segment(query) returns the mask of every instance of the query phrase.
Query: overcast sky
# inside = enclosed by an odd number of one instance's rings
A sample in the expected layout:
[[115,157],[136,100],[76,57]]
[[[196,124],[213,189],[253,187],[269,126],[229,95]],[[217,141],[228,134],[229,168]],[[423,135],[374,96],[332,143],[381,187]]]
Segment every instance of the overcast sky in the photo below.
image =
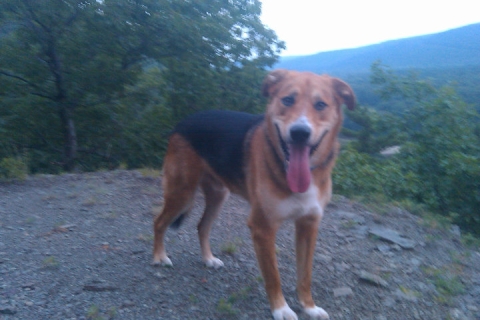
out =
[[275,31],[280,39],[286,42],[287,49],[282,52],[282,56],[299,55],[304,55],[333,50],[358,47],[383,41],[439,32],[471,24],[480,22],[480,0],[406,0],[400,1],[386,0],[262,0],[262,22]]

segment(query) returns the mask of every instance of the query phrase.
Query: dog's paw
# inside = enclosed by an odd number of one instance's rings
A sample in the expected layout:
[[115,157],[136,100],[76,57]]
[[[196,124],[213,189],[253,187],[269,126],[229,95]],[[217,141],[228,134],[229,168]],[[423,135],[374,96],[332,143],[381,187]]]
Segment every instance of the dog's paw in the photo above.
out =
[[322,308],[315,306],[313,307],[304,309],[305,313],[311,318],[309,319],[321,320],[325,320],[329,319],[329,316],[327,312]]
[[152,263],[153,266],[173,267],[173,264],[171,260],[167,257],[166,257],[159,260],[154,260]]
[[298,318],[295,312],[287,305],[284,306],[284,307],[277,309],[275,309],[272,313],[274,320],[298,320]]
[[206,266],[210,268],[218,269],[224,266],[224,264],[220,259],[213,257],[212,258],[204,260]]

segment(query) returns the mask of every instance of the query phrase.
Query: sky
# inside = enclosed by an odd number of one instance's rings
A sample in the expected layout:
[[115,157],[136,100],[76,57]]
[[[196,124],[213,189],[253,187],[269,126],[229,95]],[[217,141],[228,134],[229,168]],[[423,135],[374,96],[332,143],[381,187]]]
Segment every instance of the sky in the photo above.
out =
[[282,56],[305,55],[334,50],[359,47],[384,41],[440,32],[467,25],[480,22],[480,0],[324,0],[260,0],[262,4],[262,22],[275,31],[280,40],[286,41],[286,49],[281,54]]

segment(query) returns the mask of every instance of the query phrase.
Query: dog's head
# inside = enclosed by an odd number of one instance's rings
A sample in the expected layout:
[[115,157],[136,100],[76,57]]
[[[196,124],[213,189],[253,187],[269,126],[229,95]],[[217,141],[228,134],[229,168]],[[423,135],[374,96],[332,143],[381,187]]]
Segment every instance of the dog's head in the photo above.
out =
[[311,174],[311,168],[319,164],[314,161],[320,161],[316,150],[332,148],[341,125],[343,117],[341,107],[344,103],[351,111],[355,106],[355,96],[350,86],[341,80],[325,75],[319,75],[308,72],[298,72],[279,69],[268,74],[263,82],[262,91],[265,96],[269,98],[266,114],[267,124],[269,128],[269,132],[278,143],[278,148],[283,155],[285,162],[287,181],[292,192],[305,192],[310,184]]

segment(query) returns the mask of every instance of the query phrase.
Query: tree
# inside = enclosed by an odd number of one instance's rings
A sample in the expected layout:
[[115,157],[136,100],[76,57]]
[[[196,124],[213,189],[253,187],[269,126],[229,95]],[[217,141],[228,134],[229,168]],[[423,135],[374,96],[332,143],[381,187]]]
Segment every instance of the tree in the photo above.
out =
[[387,147],[399,145],[406,141],[406,135],[402,130],[402,118],[385,111],[378,111],[372,108],[362,106],[358,106],[355,111],[346,110],[346,114],[349,120],[356,124],[358,128],[355,130],[345,128],[341,131],[345,136],[356,138],[353,142],[355,149],[362,153],[366,153],[372,155],[378,155],[381,151]]
[[[68,0],[5,0],[0,5],[0,82],[2,98],[0,105],[1,130],[7,131],[8,141],[7,149],[27,150],[38,171],[52,171],[58,163],[67,171],[73,170],[79,163],[90,163],[90,156],[117,162],[120,155],[112,155],[108,146],[115,145],[123,132],[129,132],[123,119],[130,113],[122,106],[122,98],[131,101],[127,95],[153,64],[162,70],[162,76],[154,86],[164,93],[161,109],[170,109],[174,119],[192,111],[218,105],[217,95],[229,74],[254,66],[260,70],[273,64],[283,46],[272,31],[260,23],[260,2],[247,0],[228,1],[212,0],[205,1],[127,0],[82,1]],[[249,91],[251,87],[247,86],[234,91]],[[239,105],[226,105],[232,109]]]
[[478,134],[479,122],[479,116],[474,107],[463,102],[451,87],[436,89],[424,81],[420,80],[413,76],[401,77],[392,76],[388,71],[377,64],[374,68],[374,81],[380,88],[380,92],[384,92],[384,98],[388,99],[394,96],[403,97],[403,102],[409,105],[405,109],[402,122],[404,130],[408,137],[397,160],[400,167],[405,176],[416,177],[417,184],[410,191],[410,197],[419,202],[427,205],[431,210],[450,217],[457,223],[468,229],[480,232],[480,215],[478,209],[480,205],[480,138]]

